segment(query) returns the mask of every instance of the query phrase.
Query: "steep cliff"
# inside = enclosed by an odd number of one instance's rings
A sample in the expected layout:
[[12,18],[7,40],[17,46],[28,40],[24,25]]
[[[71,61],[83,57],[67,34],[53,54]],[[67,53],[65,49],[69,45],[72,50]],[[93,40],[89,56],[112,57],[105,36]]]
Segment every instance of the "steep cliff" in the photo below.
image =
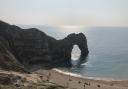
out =
[[61,40],[57,40],[47,35],[43,32],[35,28],[25,29],[23,29],[14,25],[11,25],[2,21],[0,21],[0,63],[3,65],[0,65],[1,67],[6,66],[11,68],[13,66],[20,66],[20,68],[28,67],[32,65],[34,65],[41,64],[42,66],[49,67],[67,66],[71,66],[71,52],[74,44],[78,45],[81,51],[81,58],[84,59],[85,59],[88,54],[87,40],[84,34],[83,33],[75,34],[71,34],[69,35],[65,38]]

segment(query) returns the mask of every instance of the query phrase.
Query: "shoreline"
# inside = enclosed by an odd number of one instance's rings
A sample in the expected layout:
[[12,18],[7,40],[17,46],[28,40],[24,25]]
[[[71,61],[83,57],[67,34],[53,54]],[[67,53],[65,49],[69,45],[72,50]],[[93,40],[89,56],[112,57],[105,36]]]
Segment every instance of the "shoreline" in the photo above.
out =
[[47,79],[49,75],[49,81],[56,84],[63,86],[68,86],[69,88],[80,89],[85,89],[84,87],[85,85],[86,89],[100,89],[98,88],[105,89],[128,89],[128,80],[105,80],[90,78],[87,77],[87,78],[76,74],[64,72],[58,69],[54,69],[50,70],[39,70],[35,72],[38,73],[44,76],[44,80],[48,80]]
[[117,78],[119,79],[115,78],[105,78],[101,77],[103,78],[99,77],[93,77],[87,76],[83,76],[79,74],[73,73],[66,71],[64,71],[60,69],[54,68],[55,69],[51,69],[57,72],[62,73],[66,75],[70,75],[74,77],[80,77],[78,78],[88,79],[97,80],[110,81],[128,81],[128,79],[123,79]]
[[[61,72],[61,70],[55,69],[48,70],[40,69],[34,72],[31,72],[31,74],[21,73],[12,71],[8,71],[2,70],[1,71],[0,70],[1,78],[5,78],[1,76],[12,75],[15,77],[16,76],[20,76],[22,81],[22,79],[26,81],[26,82],[19,83],[20,86],[23,87],[27,87],[31,86],[34,87],[31,89],[37,89],[39,88],[34,88],[35,87],[43,87],[54,85],[59,87],[60,86],[64,87],[62,88],[56,88],[59,89],[128,89],[128,80],[126,81],[121,81],[120,79],[120,81],[100,80],[85,78],[84,76],[84,78],[75,74],[75,76],[73,73],[73,75],[69,73],[65,73],[67,74]],[[8,87],[11,87],[9,84]],[[16,87],[14,84],[13,87]],[[15,89],[13,88],[8,88],[11,89]],[[2,88],[0,89],[5,89],[3,88]],[[12,76],[11,78],[13,78]],[[29,87],[28,89],[30,89]],[[42,88],[44,89],[46,88]],[[36,85],[33,85],[34,84]]]

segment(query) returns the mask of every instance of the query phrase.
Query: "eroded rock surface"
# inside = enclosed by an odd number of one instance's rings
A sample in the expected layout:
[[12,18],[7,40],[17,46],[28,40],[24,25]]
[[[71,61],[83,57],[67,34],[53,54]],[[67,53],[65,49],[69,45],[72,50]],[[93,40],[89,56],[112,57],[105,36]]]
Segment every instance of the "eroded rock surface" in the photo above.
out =
[[0,89],[71,89],[54,83],[52,83],[48,81],[47,82],[45,78],[43,79],[39,76],[41,76],[45,77],[43,75],[37,74],[32,73],[34,74],[25,74],[17,72],[10,72],[2,70],[0,70]]
[[87,40],[84,34],[83,33],[75,34],[74,33],[69,35],[65,38],[61,40],[57,40],[49,36],[43,32],[35,28],[25,29],[23,29],[17,26],[13,25],[11,25],[2,21],[0,21],[0,63],[3,65],[0,65],[2,67],[17,68],[17,70],[19,65],[21,69],[28,66],[33,65],[41,64],[43,66],[50,67],[67,66],[71,66],[71,52],[73,48],[73,45],[78,45],[81,51],[81,59],[85,59],[88,54]]

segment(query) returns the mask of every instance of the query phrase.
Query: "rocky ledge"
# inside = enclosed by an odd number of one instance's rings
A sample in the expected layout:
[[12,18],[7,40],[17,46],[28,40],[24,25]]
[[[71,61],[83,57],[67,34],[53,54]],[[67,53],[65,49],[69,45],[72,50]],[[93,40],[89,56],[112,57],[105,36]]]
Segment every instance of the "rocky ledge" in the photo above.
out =
[[80,60],[86,60],[86,58],[88,54],[89,53],[87,44],[87,40],[84,34],[82,33],[76,34],[74,33],[69,35],[63,39],[59,40],[57,40],[54,38],[49,36],[43,32],[35,28],[25,29],[23,29],[17,26],[13,25],[11,25],[2,21],[0,21],[0,68],[3,68],[11,70],[11,69],[19,71],[27,71],[23,69],[26,68],[24,67],[28,68],[33,65],[38,65],[38,64],[44,67],[58,67],[63,66],[70,67],[72,66],[71,61],[71,52],[73,48],[73,45],[78,45],[81,51],[81,55]]
[[47,78],[46,79],[43,75],[34,73],[32,74],[27,74],[16,72],[10,71],[10,72],[2,70],[0,70],[0,89],[71,89],[65,86],[63,86],[50,82]]

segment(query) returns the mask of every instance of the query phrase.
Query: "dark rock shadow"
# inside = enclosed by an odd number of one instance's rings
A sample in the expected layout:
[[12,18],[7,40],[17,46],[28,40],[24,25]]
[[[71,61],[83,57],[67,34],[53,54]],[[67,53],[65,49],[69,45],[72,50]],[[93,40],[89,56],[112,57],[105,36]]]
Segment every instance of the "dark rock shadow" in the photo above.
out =
[[[15,64],[16,66],[17,67],[13,66],[12,70],[13,69],[17,69],[21,68],[21,70],[23,69],[19,66],[22,66],[22,64],[24,69],[25,68],[29,71],[35,71],[41,69],[50,69],[60,67],[72,67],[71,58],[71,53],[74,45],[78,45],[78,46],[81,51],[81,56],[78,63],[78,66],[84,62],[88,61],[86,59],[86,58],[89,52],[88,49],[86,36],[82,33],[75,34],[75,33],[70,34],[66,37],[63,39],[58,40],[50,36],[43,32],[38,29],[35,28],[23,29],[17,26],[13,25],[11,25],[2,21],[0,21],[0,48],[2,56],[1,55],[0,62],[4,64],[2,65],[6,65],[9,67],[7,64],[13,65]],[[3,49],[4,47],[4,51]]]

